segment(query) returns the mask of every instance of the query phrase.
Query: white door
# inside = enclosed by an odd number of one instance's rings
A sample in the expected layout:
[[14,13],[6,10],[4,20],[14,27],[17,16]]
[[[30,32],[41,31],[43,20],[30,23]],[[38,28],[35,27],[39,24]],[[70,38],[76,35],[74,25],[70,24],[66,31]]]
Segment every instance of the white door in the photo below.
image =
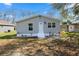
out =
[[44,38],[45,37],[43,28],[44,24],[43,22],[39,22],[39,28],[38,26],[39,30],[38,33],[38,37]]

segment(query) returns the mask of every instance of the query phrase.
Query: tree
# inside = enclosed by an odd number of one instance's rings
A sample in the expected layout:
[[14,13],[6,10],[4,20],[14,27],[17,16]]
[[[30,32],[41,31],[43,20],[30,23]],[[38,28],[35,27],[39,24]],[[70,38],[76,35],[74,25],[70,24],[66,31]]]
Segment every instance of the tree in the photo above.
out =
[[73,12],[75,16],[78,15],[79,15],[79,4],[77,3],[75,3],[73,7]]
[[69,3],[53,3],[52,6],[59,11],[61,16],[66,19],[68,15],[68,6],[72,4]]
[[73,9],[69,7],[71,4],[72,3],[55,3],[50,5],[52,5],[52,7],[53,7],[59,11],[61,16],[62,16],[62,20],[60,21],[67,20],[67,31],[69,31],[68,28],[69,30],[70,18],[72,18],[71,14],[70,16],[71,11],[69,11]]

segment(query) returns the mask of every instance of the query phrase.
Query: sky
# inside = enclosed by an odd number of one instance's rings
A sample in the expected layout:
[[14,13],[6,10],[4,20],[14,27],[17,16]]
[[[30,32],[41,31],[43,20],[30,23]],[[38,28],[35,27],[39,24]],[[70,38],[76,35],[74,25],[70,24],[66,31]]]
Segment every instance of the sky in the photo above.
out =
[[[50,5],[52,4],[44,3],[0,3],[0,11],[8,10],[13,9],[18,11],[19,10],[23,10],[21,9],[25,10],[29,11],[29,10],[38,14],[47,14],[48,12],[53,14],[53,16],[57,16],[58,18],[59,14],[58,11],[54,8]],[[19,14],[18,13],[18,15],[19,15]]]

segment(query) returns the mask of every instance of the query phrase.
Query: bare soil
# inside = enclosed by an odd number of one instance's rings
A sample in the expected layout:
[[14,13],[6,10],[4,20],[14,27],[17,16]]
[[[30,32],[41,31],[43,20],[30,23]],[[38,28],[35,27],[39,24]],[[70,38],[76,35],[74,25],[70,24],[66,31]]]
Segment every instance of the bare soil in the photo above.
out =
[[51,38],[41,39],[33,38],[30,38],[26,39],[14,39],[6,40],[8,39],[4,40],[0,40],[0,55],[3,56],[79,56],[79,45],[77,45],[73,43],[67,41],[59,40],[55,40]]

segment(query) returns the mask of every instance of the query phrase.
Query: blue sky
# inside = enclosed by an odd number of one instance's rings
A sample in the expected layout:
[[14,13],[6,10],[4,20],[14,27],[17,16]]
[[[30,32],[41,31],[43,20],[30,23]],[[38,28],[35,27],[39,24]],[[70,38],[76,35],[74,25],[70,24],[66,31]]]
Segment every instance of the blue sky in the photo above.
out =
[[7,10],[11,9],[18,10],[23,10],[21,9],[25,10],[29,10],[36,13],[43,14],[47,14],[45,13],[49,12],[53,14],[53,16],[57,16],[58,18],[59,14],[56,9],[55,11],[55,8],[51,7],[51,5],[47,3],[14,3],[10,4],[0,3],[0,11],[6,10],[9,9]]

